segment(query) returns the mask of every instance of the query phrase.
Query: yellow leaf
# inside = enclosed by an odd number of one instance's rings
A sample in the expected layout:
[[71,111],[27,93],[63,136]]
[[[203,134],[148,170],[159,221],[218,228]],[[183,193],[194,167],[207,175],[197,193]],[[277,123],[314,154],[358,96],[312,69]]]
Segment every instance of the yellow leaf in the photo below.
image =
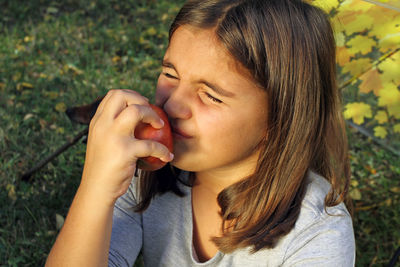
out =
[[361,83],[359,86],[359,91],[363,93],[368,93],[372,90],[375,95],[378,95],[379,90],[383,87],[381,82],[380,73],[379,73],[377,68],[373,67],[372,69],[360,76]]
[[362,12],[361,11],[357,12],[355,12],[346,8],[345,1],[338,9],[338,14],[336,14],[336,16],[339,22],[339,25],[335,25],[336,27],[343,28],[343,31],[346,25],[356,20],[358,15],[362,14]]
[[17,72],[13,74],[12,79],[14,82],[18,81],[22,76],[23,75],[19,72]]
[[67,108],[66,104],[62,102],[61,102],[57,104],[56,105],[55,107],[56,111],[61,112],[65,112]]
[[400,29],[400,24],[399,26],[398,22],[400,19],[400,14],[396,17],[391,17],[387,14],[383,15],[382,13],[382,18],[380,22],[376,17],[375,19],[377,23],[375,24],[369,33],[370,36],[374,36],[378,38],[378,39],[382,39],[388,36],[388,35],[397,34]]
[[374,8],[367,11],[365,14],[370,16],[375,22],[371,30],[368,34],[369,36],[374,37],[378,39],[378,43],[379,49],[382,53],[386,53],[397,48],[400,41],[400,13],[394,10],[383,7],[376,5]]
[[395,133],[400,133],[400,123],[396,124],[393,126],[393,128]]
[[72,71],[75,75],[79,75],[83,74],[83,71],[78,68],[72,64],[68,64],[64,65],[64,70],[65,72],[70,71]]
[[378,106],[386,106],[388,110],[390,116],[394,116],[396,118],[400,118],[400,92],[397,88],[393,83],[389,83],[385,87],[379,91]]
[[59,230],[61,229],[64,223],[64,217],[62,215],[58,214],[55,215],[56,223],[56,229]]
[[19,53],[17,52],[22,52],[26,51],[26,47],[22,45],[18,44],[16,46],[16,52]]
[[336,32],[335,35],[336,46],[339,47],[344,47],[345,45],[345,36],[343,32]]
[[353,76],[358,76],[363,73],[370,68],[371,64],[371,59],[369,58],[359,58],[361,59],[352,60],[343,67],[343,73],[347,73],[348,72]]
[[328,13],[333,9],[338,7],[339,5],[339,1],[337,0],[316,0],[312,2],[312,4],[319,7],[324,10],[324,11]]
[[7,184],[6,187],[7,192],[8,190],[8,196],[11,200],[16,201],[17,197],[17,195],[15,189],[15,185],[11,184]]
[[337,50],[337,62],[340,66],[344,66],[350,61],[351,55],[349,53],[347,48],[345,47],[338,47]]
[[162,15],[161,19],[164,23],[168,18],[169,17],[167,13],[166,13]]
[[376,174],[377,170],[376,172],[376,168],[375,170],[372,166],[368,165],[363,166],[366,168],[364,169],[366,169],[372,174]]
[[55,91],[48,91],[44,92],[45,97],[49,97],[48,98],[53,100],[57,99],[60,95],[59,92]]
[[142,36],[140,36],[139,39],[139,43],[142,44],[146,44],[149,42]]
[[376,120],[381,124],[387,122],[388,120],[388,119],[387,115],[385,111],[379,110],[381,111],[378,111],[374,118]]
[[379,49],[382,53],[386,53],[395,49],[398,48],[398,44],[400,43],[400,33],[396,33],[398,34],[394,34],[386,36],[385,38],[379,39],[378,43]]
[[112,59],[112,61],[114,64],[119,62],[121,59],[121,57],[119,56],[114,56]]
[[351,1],[344,1],[338,9],[338,14],[336,15],[337,19],[342,26],[342,27],[348,37],[354,33],[364,32],[366,30],[371,29],[374,23],[374,19],[370,16],[364,12],[374,5],[361,1],[355,1],[356,3],[352,5]]
[[60,134],[64,134],[65,133],[65,129],[62,127],[58,127],[56,130],[57,133]]
[[360,200],[362,199],[362,195],[359,189],[355,188],[356,189],[352,189],[349,193],[350,197],[354,200]]
[[373,23],[374,25],[374,19],[369,16],[365,14],[360,14],[362,15],[357,16],[357,19],[349,23],[344,25],[345,33],[348,35],[359,32],[363,32],[372,28]]
[[355,55],[356,53],[366,54],[372,51],[372,49],[376,44],[376,43],[373,39],[366,36],[358,35],[356,36],[347,42],[347,45],[350,45],[349,52]]
[[384,127],[380,126],[376,126],[374,129],[374,135],[377,137],[384,139],[387,135],[387,131]]
[[351,186],[353,187],[357,187],[359,184],[357,180],[351,180]]
[[388,108],[388,112],[390,116],[392,116],[397,119],[400,119],[400,104],[396,104],[398,105],[390,106]]
[[382,62],[378,65],[379,70],[383,71],[382,72],[381,76],[383,81],[386,82],[392,82],[398,85],[400,85],[400,51],[398,51],[391,56],[387,58]]
[[390,191],[394,193],[400,193],[400,187],[394,187],[390,188]]
[[370,118],[372,117],[372,113],[370,105],[360,102],[356,102],[354,103],[350,103],[345,106],[344,117],[347,119],[352,119],[354,123],[359,124],[359,125],[363,123],[364,123],[364,117],[366,118]]
[[55,14],[59,11],[58,8],[54,7],[51,7],[51,6],[47,8],[47,12],[51,14]]
[[358,11],[366,12],[371,9],[375,7],[373,4],[367,2],[367,1],[349,0],[345,0],[347,1],[343,1],[342,6],[343,10]]
[[29,113],[25,115],[23,120],[25,121],[30,119],[31,118],[35,116],[31,113]]
[[28,43],[29,42],[33,41],[34,39],[34,37],[32,36],[25,36],[24,38],[24,42]]
[[372,18],[376,21],[368,35],[375,36],[379,39],[381,39],[388,35],[396,33],[399,31],[400,25],[398,25],[400,18],[400,14],[393,10],[389,10],[385,8],[377,6],[377,7],[370,10],[366,14]]
[[24,89],[32,89],[34,86],[32,84],[25,82],[21,82],[23,83],[18,83],[16,87],[17,90],[20,91]]
[[151,36],[153,36],[157,34],[157,30],[153,27],[151,27],[147,29],[146,33]]

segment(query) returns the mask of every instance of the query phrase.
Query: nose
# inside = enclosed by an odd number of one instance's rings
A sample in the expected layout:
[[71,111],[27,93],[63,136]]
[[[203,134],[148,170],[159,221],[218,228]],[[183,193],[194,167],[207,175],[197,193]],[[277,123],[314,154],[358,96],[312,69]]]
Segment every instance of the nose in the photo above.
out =
[[163,84],[159,83],[157,88],[156,95],[156,105],[162,107],[167,114],[169,118],[174,119],[187,119],[191,118],[192,114],[191,109],[191,103],[189,91],[180,84],[176,86],[166,86]]
[[178,87],[170,93],[163,105],[163,108],[170,118],[175,119],[181,119],[185,120],[191,118],[192,114],[190,106],[191,106],[190,97],[186,95],[182,88]]

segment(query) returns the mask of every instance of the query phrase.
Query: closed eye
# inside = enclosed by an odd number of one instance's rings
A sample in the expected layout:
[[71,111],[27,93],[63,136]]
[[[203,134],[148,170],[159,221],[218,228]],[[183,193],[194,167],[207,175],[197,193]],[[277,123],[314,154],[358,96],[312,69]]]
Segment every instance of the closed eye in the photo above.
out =
[[174,76],[167,72],[164,72],[163,75],[168,78],[173,79],[178,79],[178,78]]
[[207,93],[205,93],[208,98],[212,101],[216,103],[221,103],[223,102],[219,99],[214,97],[210,94],[206,92]]

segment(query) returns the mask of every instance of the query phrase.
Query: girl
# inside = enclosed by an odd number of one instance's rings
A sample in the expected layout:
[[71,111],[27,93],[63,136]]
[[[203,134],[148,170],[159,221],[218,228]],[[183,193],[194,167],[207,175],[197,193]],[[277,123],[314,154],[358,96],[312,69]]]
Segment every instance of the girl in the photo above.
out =
[[[348,189],[349,177],[345,134],[340,106],[340,98],[335,79],[335,45],[331,27],[325,14],[320,10],[300,0],[190,0],[184,5],[171,26],[169,45],[162,62],[162,71],[157,83],[156,104],[166,110],[173,130],[174,144],[173,155],[158,142],[136,140],[132,133],[139,122],[149,123],[156,128],[162,127],[160,119],[150,108],[147,99],[130,90],[111,90],[100,105],[90,125],[86,159],[81,182],[64,225],[48,258],[47,266],[132,266],[141,250],[145,266],[353,266],[355,255],[354,237],[351,218],[343,203]],[[171,164],[151,174],[143,172],[133,178],[137,158],[153,156]]]

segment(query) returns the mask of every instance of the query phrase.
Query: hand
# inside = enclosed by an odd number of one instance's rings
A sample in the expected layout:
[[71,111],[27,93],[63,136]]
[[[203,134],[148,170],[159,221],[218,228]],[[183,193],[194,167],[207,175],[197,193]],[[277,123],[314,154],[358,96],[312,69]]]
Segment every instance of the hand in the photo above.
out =
[[95,115],[90,123],[85,163],[82,178],[81,188],[83,185],[86,190],[95,191],[99,196],[114,201],[127,191],[135,170],[137,158],[152,156],[159,158],[163,161],[167,162],[172,160],[173,156],[165,146],[160,143],[149,140],[140,140],[135,138],[134,131],[139,122],[150,123],[153,127],[158,129],[163,126],[163,122],[157,114],[150,107],[147,99],[136,92],[129,90],[110,90],[100,104]]

